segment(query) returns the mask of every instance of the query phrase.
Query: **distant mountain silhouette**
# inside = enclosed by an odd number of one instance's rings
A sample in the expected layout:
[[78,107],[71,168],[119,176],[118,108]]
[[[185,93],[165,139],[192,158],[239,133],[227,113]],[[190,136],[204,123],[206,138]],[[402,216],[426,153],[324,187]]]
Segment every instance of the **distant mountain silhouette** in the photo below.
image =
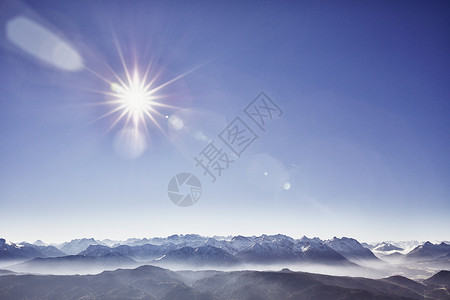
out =
[[298,299],[356,299],[360,300],[371,299],[387,300],[394,299],[448,299],[448,293],[445,289],[449,283],[449,276],[447,271],[442,271],[421,283],[399,276],[376,280],[363,278],[331,276],[284,270],[280,272],[264,272],[250,271],[228,272],[201,271],[197,272],[175,272],[152,266],[142,266],[135,269],[122,269],[114,271],[107,271],[97,275],[72,276],[40,275],[6,275],[0,276],[0,299],[4,300],[15,299],[38,299],[42,300],[59,299],[155,299],[179,300],[194,299],[200,300],[257,299],[263,300]]
[[83,274],[88,273],[97,273],[106,270],[113,270],[118,268],[135,267],[137,266],[136,262],[130,258],[117,253],[109,253],[99,257],[95,257],[76,255],[53,258],[35,258],[22,263],[16,264],[8,267],[8,269],[17,272],[23,272],[40,273],[44,274],[48,273],[57,274],[68,274],[79,273]]
[[58,245],[58,248],[65,253],[69,255],[73,255],[78,254],[83,251],[87,249],[90,245],[103,245],[103,243],[92,238],[84,238],[82,239],[75,239],[69,242],[64,243],[60,245]]

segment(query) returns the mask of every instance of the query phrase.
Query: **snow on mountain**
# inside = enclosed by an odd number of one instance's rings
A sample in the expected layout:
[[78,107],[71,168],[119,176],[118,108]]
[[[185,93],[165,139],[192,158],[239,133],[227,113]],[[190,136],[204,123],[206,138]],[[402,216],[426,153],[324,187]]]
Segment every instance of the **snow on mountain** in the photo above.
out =
[[340,239],[336,237],[332,239],[324,242],[331,248],[348,259],[357,261],[364,260],[378,260],[376,256],[368,249],[362,246],[356,239],[344,237]]
[[415,240],[412,240],[408,241],[388,241],[373,243],[368,244],[366,245],[371,245],[366,247],[364,244],[367,244],[365,243],[362,244],[368,249],[372,250],[380,246],[387,245],[393,245],[388,247],[396,247],[401,249],[403,250],[376,250],[377,251],[381,254],[382,251],[387,252],[383,254],[388,254],[389,252],[390,251],[395,252],[393,251],[397,251],[403,254],[406,254],[418,246],[423,244],[425,242],[420,242]]
[[230,241],[231,240],[233,236],[232,235],[226,236],[219,236],[215,235],[211,238],[217,239],[215,240],[219,240]]
[[269,241],[260,240],[259,242],[255,242],[252,246],[241,251],[236,254],[236,256],[243,261],[248,262],[257,262],[259,263],[264,262],[285,261],[294,259],[301,256],[294,253],[294,244],[292,241],[285,239],[286,240],[277,241],[273,240]]
[[235,254],[237,253],[237,250],[231,245],[229,241],[223,240],[218,240],[215,238],[210,238],[202,245],[206,246],[210,246],[222,249],[227,252],[234,255]]
[[236,252],[240,252],[251,247],[255,244],[255,238],[253,237],[246,237],[239,235],[238,236],[234,236],[230,241],[229,244],[230,244],[232,248],[234,248]]
[[326,245],[318,238],[311,239],[304,237],[298,240],[294,240],[290,238],[279,237],[270,239],[264,238],[256,238],[256,241],[252,246],[241,251],[236,254],[239,259],[246,262],[263,263],[283,262],[294,261],[323,262],[329,262],[333,261],[338,262],[342,262],[347,261],[344,257]]
[[311,239],[304,236],[298,240],[294,247],[295,252],[301,251],[303,259],[319,262],[343,262],[348,260],[344,256],[329,246],[323,241],[316,237]]
[[[56,247],[48,246],[43,242],[38,240],[33,244],[24,243],[16,244],[0,239],[0,246],[4,251],[0,254],[0,258],[10,258],[23,259],[39,257],[54,257],[77,254],[99,257],[115,253],[141,261],[145,261],[168,256],[162,260],[174,260],[179,250],[184,248],[187,253],[194,255],[197,262],[205,258],[208,263],[211,256],[218,256],[222,255],[225,260],[233,261],[230,257],[246,262],[307,261],[343,261],[352,260],[357,263],[366,260],[377,260],[375,253],[381,257],[397,252],[405,254],[412,246],[416,245],[405,258],[424,257],[430,257],[450,255],[446,247],[450,246],[444,243],[436,245],[429,242],[419,246],[417,241],[389,242],[362,245],[357,240],[350,238],[335,238],[324,241],[317,237],[311,238],[304,236],[298,240],[283,234],[254,236],[205,237],[195,234],[187,234],[185,235],[174,235],[164,238],[134,238],[123,241],[107,240],[99,241],[92,238],[77,239],[62,244]],[[195,252],[191,249],[200,249]],[[207,256],[203,251],[209,252]],[[368,249],[373,247],[373,252]]]
[[167,241],[176,245],[184,247],[192,247],[194,248],[202,246],[208,239],[207,237],[204,237],[197,234],[187,234],[185,235],[174,235],[167,237]]
[[[91,245],[85,250],[79,253],[80,255],[93,256],[103,256],[112,253],[117,253],[134,259],[143,261],[153,259],[160,257],[159,261],[167,263],[182,263],[183,258],[188,260],[184,263],[196,263],[202,265],[209,264],[230,263],[234,263],[238,260],[243,262],[262,263],[267,263],[287,261],[347,261],[344,257],[329,247],[324,242],[317,238],[310,239],[306,237],[296,240],[290,237],[283,235],[264,235],[257,237],[253,236],[249,237],[237,236],[233,237],[229,240],[217,240],[213,238],[206,239],[196,235],[177,236],[156,240],[160,245],[147,244],[140,246],[134,246],[122,245],[114,247],[109,247],[102,245]],[[211,256],[216,256],[216,261],[211,260]],[[153,238],[148,240],[156,241]],[[194,245],[194,247],[190,246],[185,245]]]
[[91,245],[85,250],[79,253],[80,255],[101,257],[107,255],[111,253],[118,253],[124,256],[129,257],[133,259],[141,261],[152,260],[162,256],[172,250],[177,249],[176,245],[172,244],[160,245],[156,245],[148,244],[140,246],[134,246],[122,245],[115,247],[111,248],[106,246],[100,245]]
[[443,242],[440,244],[434,244],[430,242],[427,242],[422,245],[418,246],[411,251],[406,255],[406,258],[411,260],[430,259],[448,256],[450,253],[450,245]]
[[384,243],[382,243],[378,245],[374,248],[373,247],[373,251],[383,252],[396,251],[402,251],[405,249],[396,246],[390,243],[382,242]]
[[178,245],[182,247],[183,246],[198,247],[205,243],[209,239],[197,234],[175,235],[177,234],[164,238],[159,237],[149,238],[141,238],[143,239],[133,238],[127,239],[126,241],[120,242],[121,245],[136,246],[141,246],[147,244],[160,245],[169,244],[173,244]]
[[387,243],[389,243],[397,247],[404,249],[403,253],[405,253],[409,252],[418,246],[424,243],[416,240],[412,240],[410,241],[387,241]]
[[288,236],[280,234],[276,234],[278,235],[262,235],[259,237],[257,237],[255,238],[256,242],[277,242],[286,241],[286,240],[291,242],[294,243],[295,241],[294,239]]
[[169,252],[156,260],[155,263],[162,265],[192,266],[200,267],[209,266],[229,266],[237,264],[238,260],[232,255],[222,249],[210,246],[203,246],[195,248],[191,247],[183,247]]
[[18,245],[1,238],[0,241],[0,259],[5,261],[10,260],[20,260],[33,258],[40,257],[45,257],[43,254],[33,247],[21,245]]

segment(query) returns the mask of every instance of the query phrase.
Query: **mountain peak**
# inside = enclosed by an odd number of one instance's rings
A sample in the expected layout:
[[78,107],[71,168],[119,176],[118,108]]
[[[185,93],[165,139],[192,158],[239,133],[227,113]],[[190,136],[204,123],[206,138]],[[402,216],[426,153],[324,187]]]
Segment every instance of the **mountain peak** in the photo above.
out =
[[346,258],[351,260],[352,259],[359,261],[360,260],[364,260],[368,259],[373,260],[377,260],[376,256],[368,249],[361,245],[356,239],[345,237],[340,238],[334,237],[332,239],[325,241],[325,244]]
[[47,246],[47,244],[43,242],[44,241],[37,239],[39,240],[36,240],[33,244],[33,245],[40,246]]

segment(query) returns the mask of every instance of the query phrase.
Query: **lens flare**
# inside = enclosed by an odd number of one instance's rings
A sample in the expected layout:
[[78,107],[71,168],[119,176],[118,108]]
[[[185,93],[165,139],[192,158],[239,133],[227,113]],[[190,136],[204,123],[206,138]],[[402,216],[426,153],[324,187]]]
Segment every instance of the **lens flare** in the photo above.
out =
[[[158,92],[203,66],[208,62],[201,64],[165,82],[156,84],[158,78],[163,72],[163,70],[155,70],[151,60],[144,72],[140,71],[135,60],[135,66],[132,73],[126,63],[118,42],[116,39],[116,45],[123,69],[123,75],[119,76],[111,67],[107,65],[110,75],[103,75],[86,66],[84,67],[95,76],[108,84],[109,89],[105,91],[99,90],[90,90],[104,95],[108,98],[103,101],[92,103],[89,105],[100,105],[109,107],[109,109],[102,115],[93,120],[91,123],[107,117],[112,117],[112,122],[108,129],[108,131],[120,124],[123,126],[122,130],[131,130],[135,133],[131,136],[139,136],[141,141],[151,133],[147,124],[152,124],[157,127],[162,134],[168,137],[168,133],[163,128],[158,121],[158,118],[170,127],[175,127],[179,130],[183,128],[183,119],[175,120],[167,114],[162,114],[159,110],[169,109],[178,110],[182,108],[180,107],[163,103],[169,99]],[[121,142],[127,139],[120,139]]]
[[124,128],[134,127],[136,131],[142,130],[148,134],[147,122],[150,121],[164,134],[166,134],[156,118],[166,119],[169,117],[158,112],[158,108],[181,109],[179,107],[163,103],[164,97],[158,94],[159,91],[185,76],[197,68],[192,69],[175,77],[170,80],[158,85],[154,84],[161,72],[149,79],[149,75],[151,63],[143,74],[139,72],[138,68],[134,68],[132,77],[119,49],[125,75],[125,80],[113,72],[115,81],[109,80],[89,68],[86,68],[96,76],[109,84],[109,91],[100,91],[100,93],[108,96],[108,100],[96,103],[94,105],[105,105],[112,107],[109,111],[92,121],[94,122],[109,116],[115,115],[116,117],[109,128],[109,131],[119,123],[124,121]]
[[110,101],[111,104],[115,104],[117,109],[121,112],[121,117],[127,116],[127,124],[131,119],[135,127],[139,127],[139,123],[144,124],[146,115],[150,120],[154,120],[151,114],[156,112],[153,108],[153,102],[156,98],[150,89],[150,85],[145,83],[145,81],[141,79],[137,71],[135,71],[132,80],[130,80],[128,84],[124,84],[112,83],[110,86],[114,99]]

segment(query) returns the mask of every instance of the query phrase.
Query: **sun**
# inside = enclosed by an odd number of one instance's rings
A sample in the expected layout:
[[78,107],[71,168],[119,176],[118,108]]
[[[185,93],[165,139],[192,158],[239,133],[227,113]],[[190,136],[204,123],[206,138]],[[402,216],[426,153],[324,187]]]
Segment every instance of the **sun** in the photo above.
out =
[[127,123],[131,121],[133,122],[134,126],[139,126],[140,123],[144,125],[146,116],[152,119],[151,114],[155,111],[152,105],[156,104],[156,97],[150,89],[151,84],[146,83],[145,80],[140,78],[138,71],[135,71],[133,76],[126,85],[124,81],[120,81],[122,84],[115,83],[111,83],[110,87],[114,98],[110,103],[113,103],[121,113],[119,118],[126,117]]
[[142,74],[137,67],[132,73],[123,63],[124,69],[124,77],[120,77],[117,73],[113,73],[115,80],[111,81],[104,78],[97,74],[95,74],[109,84],[109,91],[100,92],[107,97],[107,100],[97,104],[102,105],[106,105],[110,107],[109,111],[99,117],[94,121],[102,119],[109,116],[114,116],[113,121],[108,130],[110,130],[120,123],[122,123],[124,128],[133,129],[136,133],[143,132],[149,133],[149,129],[147,126],[149,122],[153,124],[163,133],[163,129],[156,118],[164,118],[164,115],[159,111],[162,109],[176,109],[177,107],[163,103],[165,99],[157,93],[160,89],[180,78],[178,77],[159,85],[153,85],[157,79],[159,74],[149,78],[150,64]]
[[[114,38],[115,43],[122,67],[121,72],[116,72],[112,66],[106,64],[104,68],[110,72],[104,73],[98,72],[85,64],[84,68],[107,85],[97,89],[91,89],[91,91],[102,95],[102,100],[86,104],[90,106],[100,106],[105,107],[103,114],[92,120],[89,124],[105,119],[110,123],[105,133],[111,132],[117,127],[123,127],[116,131],[115,147],[128,158],[136,158],[142,154],[155,129],[159,130],[160,134],[169,137],[167,128],[169,124],[171,112],[183,108],[173,104],[174,100],[179,104],[184,95],[168,92],[161,94],[161,90],[168,88],[172,84],[205,65],[210,61],[204,62],[168,80],[161,81],[160,75],[165,73],[164,68],[159,67],[154,57],[150,59],[146,67],[137,57],[131,57],[126,60],[123,54],[118,39]],[[134,68],[130,68],[126,61],[134,60]]]
[[158,92],[184,77],[205,64],[202,64],[180,74],[167,81],[156,84],[160,76],[164,70],[155,70],[152,59],[142,73],[136,63],[132,72],[128,67],[118,43],[116,45],[123,69],[122,76],[115,72],[108,66],[111,72],[108,76],[100,74],[87,66],[86,69],[103,81],[108,84],[109,90],[95,90],[93,91],[102,94],[107,98],[103,101],[91,104],[110,107],[104,114],[98,117],[91,122],[92,123],[107,117],[113,117],[112,122],[107,130],[108,132],[121,123],[124,129],[131,129],[138,135],[142,133],[149,135],[151,130],[147,125],[151,124],[157,128],[162,134],[167,135],[160,122],[168,118],[167,112],[164,114],[160,111],[175,110],[181,109],[177,106],[171,105],[167,103],[168,97]]

